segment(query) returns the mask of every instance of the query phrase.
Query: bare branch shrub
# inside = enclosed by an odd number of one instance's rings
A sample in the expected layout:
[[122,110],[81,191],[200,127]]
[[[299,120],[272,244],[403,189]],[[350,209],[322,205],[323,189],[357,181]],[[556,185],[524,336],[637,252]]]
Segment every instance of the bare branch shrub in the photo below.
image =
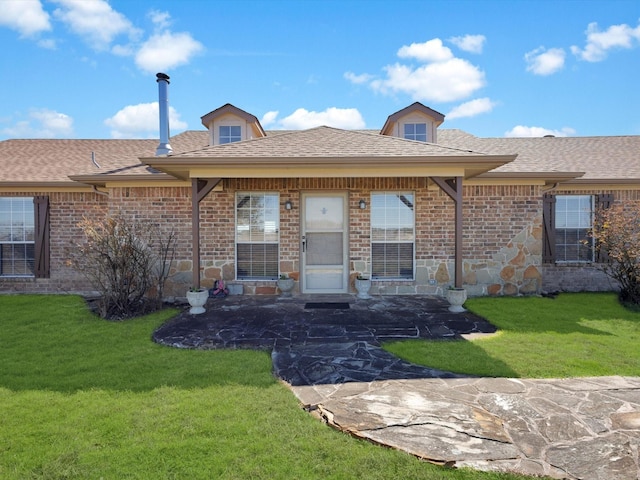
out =
[[620,299],[624,302],[640,304],[640,202],[622,204],[615,204],[606,209],[600,209],[596,211],[591,235],[594,240],[597,251],[601,253],[601,257],[605,257],[599,268],[611,278],[615,279],[620,284]]
[[173,233],[163,236],[158,227],[146,222],[135,222],[117,214],[100,221],[84,218],[78,225],[84,233],[84,242],[77,245],[71,255],[72,263],[76,269],[82,273],[100,293],[99,314],[105,319],[127,318],[148,310],[161,307],[164,288],[175,253],[175,237]]
[[164,296],[164,287],[166,282],[170,275],[171,266],[175,258],[175,248],[176,242],[175,233],[173,229],[167,234],[162,234],[157,226],[151,227],[152,237],[149,246],[154,256],[155,262],[152,270],[155,287],[155,294],[150,296],[156,300],[156,308],[161,308]]

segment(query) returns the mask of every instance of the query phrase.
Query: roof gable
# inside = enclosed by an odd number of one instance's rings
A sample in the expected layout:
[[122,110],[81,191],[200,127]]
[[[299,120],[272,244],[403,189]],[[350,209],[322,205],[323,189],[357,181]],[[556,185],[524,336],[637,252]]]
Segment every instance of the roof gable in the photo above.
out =
[[243,110],[238,108],[231,104],[228,103],[212,111],[201,117],[201,121],[204,126],[209,129],[211,128],[211,124],[216,120],[226,115],[231,115],[239,118],[252,125],[259,135],[256,136],[264,136],[266,135],[257,117]]
[[432,119],[436,127],[440,125],[444,122],[445,116],[442,114],[426,106],[419,102],[416,102],[400,110],[389,116],[386,121],[380,132],[383,135],[390,135],[393,129],[393,126],[401,119],[415,113],[421,114]]

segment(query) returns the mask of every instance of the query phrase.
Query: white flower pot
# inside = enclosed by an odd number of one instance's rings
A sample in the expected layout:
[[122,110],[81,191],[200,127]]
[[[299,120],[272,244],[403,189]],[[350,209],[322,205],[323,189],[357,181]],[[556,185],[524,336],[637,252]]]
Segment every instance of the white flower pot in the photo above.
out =
[[371,286],[371,279],[360,279],[356,278],[355,283],[355,287],[358,293],[356,298],[365,299],[370,299],[371,297],[369,293]]
[[294,278],[282,278],[277,281],[278,288],[280,289],[282,297],[292,297],[292,292],[295,282]]
[[200,291],[187,291],[187,299],[191,307],[189,313],[192,314],[201,314],[206,312],[206,309],[204,307],[208,299],[209,293],[207,289],[200,289]]
[[465,302],[467,298],[467,293],[465,289],[448,289],[446,292],[446,297],[450,305],[449,310],[450,312],[459,313],[466,311],[462,306]]

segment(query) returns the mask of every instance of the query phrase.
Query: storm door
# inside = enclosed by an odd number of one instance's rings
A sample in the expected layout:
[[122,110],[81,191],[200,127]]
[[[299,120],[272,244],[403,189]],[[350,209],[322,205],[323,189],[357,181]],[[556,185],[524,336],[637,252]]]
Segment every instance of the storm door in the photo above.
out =
[[302,277],[302,293],[348,293],[348,264],[348,202],[347,193],[302,193],[302,235],[301,239]]

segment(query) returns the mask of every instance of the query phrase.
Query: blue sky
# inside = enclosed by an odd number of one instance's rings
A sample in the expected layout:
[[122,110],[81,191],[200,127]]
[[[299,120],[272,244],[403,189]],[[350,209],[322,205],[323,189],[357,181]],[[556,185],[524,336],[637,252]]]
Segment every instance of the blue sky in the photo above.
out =
[[469,0],[324,0],[221,1],[169,0],[0,0],[0,139],[17,138],[156,138],[158,129],[156,72],[170,74],[171,135],[187,129],[203,129],[199,117],[229,102],[259,118],[265,129],[296,129],[327,125],[343,128],[381,128],[388,116],[417,100],[447,116],[442,128],[459,128],[481,137],[536,136],[547,134],[576,136],[640,135],[640,0],[545,1]]

